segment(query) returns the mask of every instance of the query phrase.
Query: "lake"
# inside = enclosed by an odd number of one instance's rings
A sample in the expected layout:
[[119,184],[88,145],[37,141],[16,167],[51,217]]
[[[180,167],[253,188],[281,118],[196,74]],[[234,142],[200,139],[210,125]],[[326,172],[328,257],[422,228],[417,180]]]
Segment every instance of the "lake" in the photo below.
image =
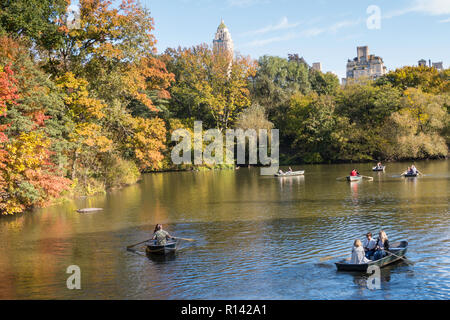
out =
[[[17,216],[0,218],[0,299],[450,299],[450,269],[449,160],[416,162],[416,166],[426,175],[418,178],[405,178],[398,176],[411,163],[388,163],[385,172],[371,172],[371,164],[352,164],[291,166],[295,170],[306,170],[305,176],[281,178],[261,176],[258,167],[234,171],[184,172],[146,174],[140,183],[99,196],[83,198]],[[414,264],[400,262],[382,269],[380,290],[367,289],[367,274],[337,272],[334,262],[340,258],[321,263],[318,258],[350,252],[354,239],[363,239],[366,232],[378,233],[381,228],[386,231],[390,241],[407,240],[409,244],[407,256]],[[198,240],[194,242],[182,242],[176,254],[164,257],[147,257],[127,251],[125,247],[149,238],[157,222],[173,235]],[[68,290],[66,268],[75,264],[81,269],[81,290]],[[336,179],[347,175],[355,166],[363,175],[375,177],[373,181],[349,182]],[[88,214],[77,213],[76,208],[101,207],[104,211]]]

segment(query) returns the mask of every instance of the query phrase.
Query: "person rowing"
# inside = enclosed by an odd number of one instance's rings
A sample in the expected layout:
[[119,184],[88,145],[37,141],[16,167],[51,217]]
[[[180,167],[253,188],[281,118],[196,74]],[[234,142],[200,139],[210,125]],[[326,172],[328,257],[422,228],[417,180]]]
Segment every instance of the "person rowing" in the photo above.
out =
[[165,245],[167,244],[167,240],[172,239],[176,239],[170,235],[167,231],[163,230],[163,228],[161,224],[157,224],[155,227],[153,235],[152,240],[155,240],[157,245]]
[[355,177],[355,176],[359,176],[360,175],[358,171],[355,169],[353,169],[350,174],[350,176]]

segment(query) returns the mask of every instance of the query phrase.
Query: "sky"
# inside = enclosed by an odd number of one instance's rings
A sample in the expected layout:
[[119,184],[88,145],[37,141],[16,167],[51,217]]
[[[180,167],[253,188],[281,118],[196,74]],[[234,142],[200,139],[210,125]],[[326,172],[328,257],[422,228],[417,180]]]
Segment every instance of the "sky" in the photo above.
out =
[[382,57],[389,71],[407,65],[416,65],[421,58],[435,62],[443,61],[446,69],[450,65],[450,0],[278,0],[141,0],[141,4],[149,10],[155,21],[155,35],[158,41],[157,48],[160,53],[169,47],[189,47],[203,43],[211,43],[221,19],[225,21],[233,39],[235,52],[256,59],[264,55],[272,55],[284,57],[291,53],[299,53],[310,65],[314,62],[322,62],[322,72],[332,71],[341,78],[345,76],[347,60],[356,57],[356,47],[365,45],[369,46],[370,53]]

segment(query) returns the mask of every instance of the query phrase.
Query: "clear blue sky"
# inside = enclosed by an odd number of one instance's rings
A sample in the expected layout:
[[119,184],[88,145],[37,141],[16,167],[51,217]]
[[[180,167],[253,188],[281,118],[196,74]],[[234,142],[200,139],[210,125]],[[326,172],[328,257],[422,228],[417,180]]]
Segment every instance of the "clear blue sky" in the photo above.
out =
[[[347,59],[356,57],[356,46],[368,45],[371,53],[382,57],[388,69],[393,69],[406,65],[416,65],[421,58],[444,62],[444,67],[448,67],[450,63],[450,0],[342,0],[338,1],[334,0],[208,0],[141,0],[142,5],[150,10],[155,22],[158,52],[163,52],[167,47],[190,46],[211,42],[222,17],[231,32],[236,51],[256,59],[264,54],[286,57],[288,53],[299,53],[309,64],[321,61],[323,71],[331,71],[343,78]],[[381,29],[371,29],[367,28],[367,8],[373,4],[381,9]]]

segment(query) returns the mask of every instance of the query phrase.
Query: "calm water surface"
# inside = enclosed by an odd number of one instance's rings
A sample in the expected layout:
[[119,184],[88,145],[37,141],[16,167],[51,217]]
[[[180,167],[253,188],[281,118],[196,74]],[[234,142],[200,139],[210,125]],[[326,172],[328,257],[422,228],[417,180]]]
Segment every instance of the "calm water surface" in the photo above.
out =
[[[409,164],[389,164],[385,173],[372,173],[370,164],[357,165],[360,173],[374,177],[374,182],[349,183],[335,179],[346,175],[355,165],[325,165],[293,167],[307,170],[304,177],[278,178],[259,176],[259,169],[229,171],[147,174],[139,184],[104,195],[82,199],[15,217],[0,218],[0,299],[7,299],[233,299],[450,299],[450,268],[449,161],[429,161],[416,164],[427,176],[408,180],[397,175]],[[320,264],[319,257],[350,251],[354,239],[361,238],[368,231],[377,232],[382,227],[392,241],[407,239],[410,245],[407,256],[415,265],[409,265],[401,262],[382,270],[381,290],[371,291],[366,288],[366,275],[337,272],[332,260]],[[125,251],[125,246],[147,239],[156,223],[162,223],[169,232],[180,237],[198,239],[193,243],[182,243],[179,251],[174,256],[163,258],[149,258]],[[66,267],[77,264],[81,269],[81,290],[67,290],[66,285]],[[104,211],[91,214],[79,214],[74,210],[84,207],[103,207]]]

